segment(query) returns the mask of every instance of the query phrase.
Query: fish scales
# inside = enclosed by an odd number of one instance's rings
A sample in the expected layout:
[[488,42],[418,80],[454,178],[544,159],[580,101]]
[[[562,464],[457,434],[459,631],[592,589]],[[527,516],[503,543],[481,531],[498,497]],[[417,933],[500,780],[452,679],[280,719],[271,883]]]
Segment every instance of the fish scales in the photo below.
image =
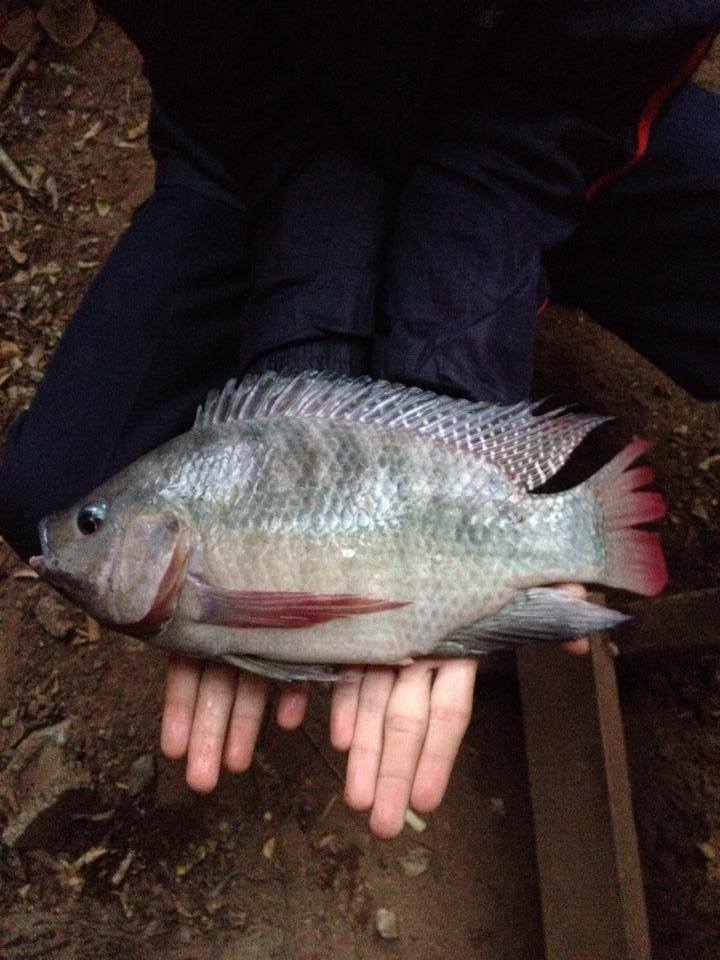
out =
[[43,557],[34,562],[43,575],[105,622],[169,649],[258,666],[284,676],[302,676],[305,664],[390,663],[419,656],[483,653],[489,646],[572,636],[618,622],[623,616],[570,597],[547,585],[566,580],[601,582],[652,594],[662,588],[666,574],[657,537],[635,525],[659,517],[664,509],[659,495],[638,489],[652,478],[648,468],[627,469],[648,446],[635,441],[586,483],[557,495],[534,494],[533,488],[557,471],[575,446],[602,419],[564,412],[534,417],[530,404],[506,408],[439,397],[417,389],[328,374],[307,373],[295,376],[264,374],[211,396],[192,430],[140,459],[70,510],[42,522]]
[[[315,655],[330,660],[339,655],[345,662],[392,658],[430,650],[441,637],[443,625],[459,626],[479,602],[496,607],[500,604],[496,551],[481,549],[491,530],[477,522],[477,496],[494,503],[498,531],[503,527],[500,515],[517,497],[512,484],[463,451],[448,450],[426,438],[412,437],[400,443],[396,434],[383,428],[370,432],[353,423],[330,423],[321,430],[313,422],[265,422],[266,443],[273,448],[264,461],[270,479],[265,487],[247,477],[253,489],[234,488],[238,504],[231,524],[217,526],[208,518],[196,557],[190,559],[190,570],[201,572],[215,584],[230,589],[241,581],[247,590],[285,590],[348,595],[365,594],[408,602],[407,608],[396,609],[350,625],[338,623],[314,626],[298,634],[270,630],[247,640],[247,652],[291,659],[312,646]],[[443,567],[455,586],[443,598],[433,597],[432,587]],[[212,516],[212,502],[203,502],[200,509]],[[236,553],[237,542],[243,543],[242,555]],[[226,433],[238,431],[229,424]]]

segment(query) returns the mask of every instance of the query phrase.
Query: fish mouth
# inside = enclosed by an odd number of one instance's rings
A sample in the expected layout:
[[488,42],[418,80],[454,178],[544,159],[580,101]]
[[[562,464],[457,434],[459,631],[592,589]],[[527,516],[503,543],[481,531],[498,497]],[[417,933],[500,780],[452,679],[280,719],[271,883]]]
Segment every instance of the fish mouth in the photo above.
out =
[[74,602],[78,602],[81,585],[75,577],[60,568],[60,564],[51,547],[49,531],[49,517],[45,517],[39,522],[38,531],[42,553],[29,558],[28,563],[32,569],[36,571],[41,578],[49,583],[65,596]]
[[44,517],[39,523],[38,528],[41,550],[41,554],[32,556],[28,560],[29,565],[40,575],[48,578],[57,567],[57,559],[53,557],[51,548],[49,543],[48,518]]

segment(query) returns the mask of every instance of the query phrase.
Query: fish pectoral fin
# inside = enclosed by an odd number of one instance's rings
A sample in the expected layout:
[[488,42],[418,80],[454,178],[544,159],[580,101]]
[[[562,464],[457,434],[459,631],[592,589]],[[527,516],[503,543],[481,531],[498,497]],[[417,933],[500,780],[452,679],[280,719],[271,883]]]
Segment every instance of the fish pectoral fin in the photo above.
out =
[[198,609],[194,617],[198,622],[247,629],[277,628],[282,629],[301,629],[356,615],[378,613],[407,606],[409,601],[399,601],[349,594],[318,594],[310,592],[235,590],[210,585],[197,576],[189,575],[186,583],[192,591]]
[[629,619],[625,614],[579,599],[560,589],[537,587],[517,592],[510,601],[490,616],[464,626],[446,637],[433,652],[447,656],[459,656],[484,653],[501,648],[511,648],[524,643],[550,641],[565,641],[612,628]]
[[286,682],[303,680],[308,681],[337,682],[343,678],[345,672],[331,665],[294,663],[270,660],[244,655],[226,654],[220,658],[223,662],[269,679],[281,680]]

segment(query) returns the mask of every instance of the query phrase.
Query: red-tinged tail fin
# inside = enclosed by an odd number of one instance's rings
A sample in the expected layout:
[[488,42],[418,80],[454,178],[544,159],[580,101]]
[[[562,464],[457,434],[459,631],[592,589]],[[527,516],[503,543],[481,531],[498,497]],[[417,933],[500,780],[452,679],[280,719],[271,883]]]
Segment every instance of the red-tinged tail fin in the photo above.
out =
[[634,525],[661,519],[666,513],[666,503],[660,493],[638,489],[652,482],[653,472],[649,466],[627,468],[651,448],[653,443],[637,438],[619,453],[590,480],[602,508],[606,557],[606,569],[601,581],[607,585],[629,590],[645,596],[654,596],[660,593],[667,584],[668,574],[659,536],[647,530],[636,529]]

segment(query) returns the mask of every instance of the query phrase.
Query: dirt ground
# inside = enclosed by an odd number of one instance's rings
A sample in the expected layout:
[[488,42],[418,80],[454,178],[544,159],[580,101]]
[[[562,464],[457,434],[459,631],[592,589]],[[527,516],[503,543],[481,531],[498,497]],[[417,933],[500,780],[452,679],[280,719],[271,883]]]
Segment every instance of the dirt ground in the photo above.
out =
[[[70,820],[47,822],[32,850],[0,845],[0,954],[5,960],[139,958],[278,960],[409,958],[416,960],[542,960],[543,945],[519,702],[514,676],[487,678],[479,682],[473,724],[465,740],[446,802],[421,833],[409,828],[394,842],[372,839],[364,819],[342,804],[343,759],[326,742],[327,694],[318,692],[304,730],[288,735],[267,724],[253,768],[244,777],[225,777],[212,797],[195,796],[184,786],[182,766],[162,760],[157,745],[164,656],[136,641],[94,630],[81,613],[49,604],[51,593],[0,543],[0,774],[31,736],[69,719],[74,768],[82,782]],[[89,42],[74,52],[43,45],[0,115],[0,142],[38,187],[34,197],[0,179],[0,431],[27,404],[61,332],[96,269],[152,184],[152,169],[144,138],[148,96],[135,52],[110,22],[102,20]],[[655,960],[720,959],[720,654],[709,649],[617,660]],[[586,472],[636,433],[659,441],[650,458],[671,510],[662,530],[675,591],[720,585],[720,404],[698,404],[620,342],[577,312],[554,311],[542,322],[536,391],[618,417],[592,441],[581,465]],[[378,907],[396,911],[399,937],[386,941],[375,931]]]

